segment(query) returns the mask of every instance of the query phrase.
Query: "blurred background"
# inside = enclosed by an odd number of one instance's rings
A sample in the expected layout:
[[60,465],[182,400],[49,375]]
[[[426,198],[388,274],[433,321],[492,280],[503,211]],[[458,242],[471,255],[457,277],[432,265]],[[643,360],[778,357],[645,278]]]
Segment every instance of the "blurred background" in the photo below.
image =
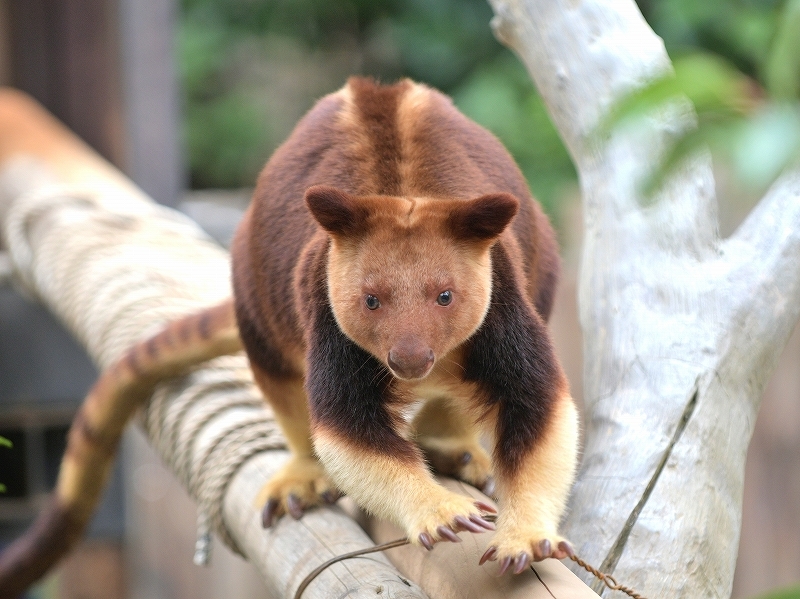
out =
[[[492,37],[490,5],[481,0],[0,0],[0,84],[16,86],[30,93],[158,201],[187,212],[223,243],[229,240],[261,165],[318,98],[341,87],[350,74],[367,74],[386,82],[407,76],[446,91],[464,113],[493,131],[513,154],[559,232],[566,267],[552,328],[577,399],[582,398],[581,341],[575,295],[582,220],[576,172],[526,71],[516,57]],[[639,0],[639,7],[674,59],[715,56],[713,64],[683,78],[680,91],[697,100],[702,134],[694,142],[724,141],[715,155],[722,234],[729,234],[758,199],[777,168],[793,158],[800,136],[795,129],[800,57],[800,3],[790,0]],[[195,508],[135,430],[127,436],[119,471],[89,537],[78,552],[29,596],[45,598],[186,598],[266,596],[253,569],[217,543],[212,568],[192,566]],[[0,545],[9,541],[27,524],[52,484],[69,418],[96,374],[86,356],[42,309],[4,283],[0,288],[0,435],[12,441],[14,448],[0,447]],[[748,457],[743,530],[733,596],[741,599],[800,583],[800,336],[795,332],[768,387]],[[757,155],[768,165],[753,175],[751,154],[731,155],[737,142],[752,150],[754,145],[735,136],[774,102],[788,108],[786,120],[756,130],[766,139]],[[790,148],[778,157],[772,148]]]

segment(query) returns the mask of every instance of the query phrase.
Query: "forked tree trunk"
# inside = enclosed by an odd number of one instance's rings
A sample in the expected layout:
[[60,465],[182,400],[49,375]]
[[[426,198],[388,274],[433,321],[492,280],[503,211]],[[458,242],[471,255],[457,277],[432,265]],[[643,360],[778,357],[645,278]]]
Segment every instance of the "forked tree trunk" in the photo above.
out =
[[632,0],[490,0],[496,15],[493,23],[497,36],[519,54],[531,74],[578,168],[584,204],[585,237],[580,278],[579,306],[584,335],[584,382],[587,422],[584,457],[564,529],[581,556],[650,598],[730,596],[739,538],[745,457],[764,386],[800,314],[800,175],[791,172],[779,180],[730,239],[719,238],[714,187],[709,158],[705,154],[690,161],[670,179],[655,203],[645,206],[638,194],[637,182],[653,168],[671,136],[695,122],[689,103],[652,115],[643,129],[616,133],[604,140],[592,136],[597,123],[617,98],[671,67],[662,42],[649,28]]

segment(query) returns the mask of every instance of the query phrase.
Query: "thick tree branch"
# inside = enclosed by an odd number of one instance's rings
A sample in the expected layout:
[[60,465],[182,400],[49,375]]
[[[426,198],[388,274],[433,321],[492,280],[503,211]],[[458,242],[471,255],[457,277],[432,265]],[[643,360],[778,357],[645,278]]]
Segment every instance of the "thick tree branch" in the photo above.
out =
[[716,597],[730,594],[740,525],[744,459],[763,386],[800,314],[800,195],[796,175],[782,179],[730,240],[719,240],[710,160],[704,155],[687,162],[669,181],[653,205],[646,206],[637,193],[639,180],[656,166],[661,153],[675,133],[693,124],[691,109],[678,105],[652,115],[641,129],[615,132],[607,140],[594,137],[597,124],[616,99],[670,67],[663,45],[645,23],[633,2],[626,0],[490,0],[497,15],[497,31],[527,65],[578,167],[584,199],[585,240],[579,298],[583,326],[587,420],[585,455],[565,529],[585,559],[608,567],[616,577],[650,597]]

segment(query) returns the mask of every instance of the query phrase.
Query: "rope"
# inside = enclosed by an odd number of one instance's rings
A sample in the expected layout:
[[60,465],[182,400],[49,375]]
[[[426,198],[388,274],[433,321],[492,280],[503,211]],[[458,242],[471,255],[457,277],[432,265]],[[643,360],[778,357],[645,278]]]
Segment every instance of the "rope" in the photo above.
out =
[[[230,371],[247,365],[242,356],[231,356],[217,359],[180,381],[172,381],[160,387],[144,410],[142,417],[143,425],[153,446],[169,465],[198,505],[198,529],[194,562],[199,565],[207,565],[211,559],[210,530],[215,531],[220,539],[234,552],[244,555],[225,525],[223,515],[223,500],[229,483],[233,476],[246,461],[259,452],[285,448],[285,442],[274,420],[250,382],[230,380]],[[232,420],[223,427],[215,426],[213,437],[204,438],[203,451],[199,457],[194,456],[197,438],[206,431],[209,424],[223,415]]]
[[[406,545],[411,542],[406,538],[400,538],[386,543],[336,556],[321,564],[309,573],[301,582],[294,595],[294,599],[301,599],[303,592],[319,574],[332,565],[341,561]],[[632,589],[623,585],[619,585],[611,575],[602,572],[589,565],[577,556],[571,556],[571,559],[604,583],[609,589],[622,592],[634,599],[647,599]],[[557,599],[531,563],[529,567],[551,596]],[[486,520],[494,520],[494,515],[485,515]]]
[[[76,186],[48,185],[18,197],[9,208],[4,229],[6,244],[17,268],[15,275],[26,288],[40,298],[83,343],[102,368],[111,364],[131,345],[155,332],[169,321],[223,301],[230,293],[229,257],[199,227],[179,213],[155,204],[129,201],[124,192],[104,189],[102,193]],[[160,384],[139,419],[152,445],[198,504],[198,537],[194,562],[206,565],[210,558],[212,529],[234,552],[242,553],[224,523],[222,509],[226,488],[239,468],[256,453],[286,447],[282,437],[254,384],[244,355],[221,357],[182,379]],[[48,227],[49,218],[70,223],[71,227]]]
[[373,553],[380,552],[393,548],[403,546],[409,544],[407,537],[382,544],[354,551],[331,558],[310,572],[302,581],[295,592],[294,599],[300,599],[304,591],[317,576],[330,566],[341,561]]
[[[92,190],[73,186],[49,185],[22,195],[10,205],[4,228],[5,240],[16,266],[18,280],[33,294],[38,296],[87,347],[91,356],[103,367],[110,365],[133,343],[157,330],[170,320],[220,302],[230,295],[229,258],[199,227],[175,211],[142,202],[125,202],[125,197],[101,198]],[[69,227],[46,227],[50,218],[69,223]],[[127,213],[119,207],[131,204]],[[117,212],[109,212],[110,204]]]
[[602,572],[587,563],[577,556],[572,556],[570,558],[587,571],[603,582],[605,586],[612,590],[619,591],[629,596],[633,599],[646,599],[646,598],[627,586],[619,584],[612,575]]

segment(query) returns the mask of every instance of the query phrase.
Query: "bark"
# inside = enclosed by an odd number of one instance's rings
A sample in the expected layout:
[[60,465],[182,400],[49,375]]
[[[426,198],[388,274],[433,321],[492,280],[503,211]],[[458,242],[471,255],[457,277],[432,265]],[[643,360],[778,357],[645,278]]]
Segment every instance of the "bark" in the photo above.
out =
[[587,416],[584,457],[564,530],[582,557],[648,597],[721,597],[730,595],[739,537],[745,456],[764,386],[800,314],[800,175],[791,172],[778,181],[730,239],[719,238],[714,183],[707,154],[688,160],[651,204],[638,196],[638,183],[654,167],[669,140],[695,120],[688,102],[651,115],[644,126],[598,138],[595,127],[617,98],[671,67],[663,45],[630,0],[490,0],[496,15],[494,26],[498,37],[518,53],[529,70],[578,168],[583,198],[585,234],[578,305],[584,334],[584,382]]

